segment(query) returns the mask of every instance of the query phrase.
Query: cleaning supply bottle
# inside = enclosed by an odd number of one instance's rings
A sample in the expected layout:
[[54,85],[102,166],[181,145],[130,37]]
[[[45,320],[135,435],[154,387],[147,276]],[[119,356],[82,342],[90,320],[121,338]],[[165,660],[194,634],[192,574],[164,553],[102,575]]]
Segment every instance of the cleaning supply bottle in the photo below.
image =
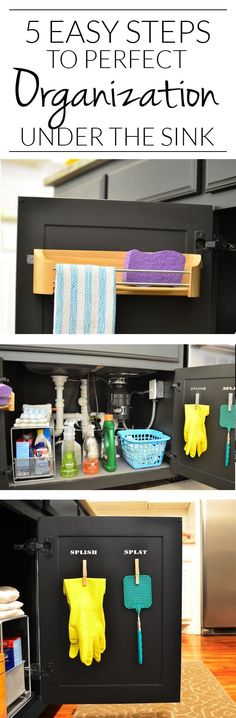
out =
[[74,449],[75,453],[76,461],[78,468],[81,464],[81,446],[75,439],[74,444]]
[[[77,439],[74,438],[74,449],[77,467],[78,467],[78,469],[81,464],[81,448],[80,444],[75,440]],[[73,435],[75,436],[76,429],[75,428],[75,424],[78,421],[66,420],[64,426],[70,426],[72,427]],[[63,459],[64,445],[64,441],[62,441],[61,446],[61,456]]]
[[103,433],[103,437],[102,460],[102,464],[106,471],[111,472],[115,471],[117,467],[116,458],[115,433],[115,428],[112,414],[107,414],[104,416]]
[[48,459],[49,471],[52,472],[53,472],[53,467],[54,469],[53,462],[53,441],[52,432],[50,427],[45,427],[43,431],[44,435],[48,442],[49,460]]
[[60,475],[65,478],[72,478],[78,475],[78,466],[76,460],[75,452],[74,448],[75,436],[75,430],[73,425],[68,424],[64,426],[64,437],[62,455],[62,461],[60,471]]
[[45,427],[43,430],[43,434],[45,439],[46,439],[49,452],[50,455],[52,452],[52,438],[51,431],[50,427]]
[[87,428],[87,432],[84,440],[83,447],[83,471],[85,474],[92,475],[97,473],[99,469],[99,459],[98,461],[99,453],[98,444],[96,439],[94,435],[94,427],[95,426],[91,425]]
[[[48,437],[46,429],[37,429],[37,435],[34,443],[34,447],[39,446],[39,445],[44,446],[48,449],[49,455],[51,454],[51,442]],[[50,428],[48,431],[50,432]]]
[[51,443],[45,434],[43,429],[37,429],[37,435],[34,444],[35,471],[35,475],[46,475],[50,472],[52,451]]

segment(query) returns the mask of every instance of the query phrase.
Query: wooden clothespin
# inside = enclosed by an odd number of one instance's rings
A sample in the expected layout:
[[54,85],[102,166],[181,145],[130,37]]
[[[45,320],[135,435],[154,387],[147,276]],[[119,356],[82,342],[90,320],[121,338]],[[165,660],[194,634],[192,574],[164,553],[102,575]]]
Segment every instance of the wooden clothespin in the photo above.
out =
[[231,412],[233,403],[233,394],[231,391],[228,395],[228,411]]
[[139,559],[135,559],[135,584],[138,585],[139,583],[140,570],[139,569]]
[[85,587],[87,584],[87,560],[82,560],[82,585]]

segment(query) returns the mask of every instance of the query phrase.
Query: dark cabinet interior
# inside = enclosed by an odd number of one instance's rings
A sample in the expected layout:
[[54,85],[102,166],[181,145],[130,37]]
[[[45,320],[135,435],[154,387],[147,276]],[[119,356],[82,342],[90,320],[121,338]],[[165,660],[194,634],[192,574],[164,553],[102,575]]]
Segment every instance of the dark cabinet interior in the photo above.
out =
[[[236,298],[236,284],[235,280],[236,268],[236,244],[234,228],[236,220],[236,208],[232,207],[226,209],[216,210],[214,214],[214,236],[218,238],[217,258],[219,269],[217,277],[217,292],[218,300],[216,304],[216,326],[221,327],[221,331],[225,333],[235,332],[236,326],[235,316]],[[226,312],[224,306],[228,308]]]
[[[40,403],[51,403],[55,406],[55,388],[51,378],[53,374],[67,374],[69,378],[64,390],[65,412],[79,412],[78,402],[81,378],[90,376],[89,388],[90,392],[90,406],[92,411],[96,411],[96,400],[94,389],[93,375],[96,377],[96,392],[99,410],[106,413],[111,411],[110,399],[111,393],[107,382],[109,377],[119,375],[126,378],[128,393],[148,391],[149,379],[154,376],[165,382],[165,388],[166,398],[156,403],[156,416],[153,428],[161,426],[163,432],[172,435],[173,392],[174,370],[170,365],[170,370],[157,370],[139,369],[128,360],[128,366],[120,360],[118,369],[116,364],[112,365],[112,357],[108,366],[99,367],[97,363],[97,357],[92,358],[92,364],[86,364],[82,357],[73,359],[70,355],[70,363],[64,360],[61,364],[59,354],[55,361],[49,354],[42,363],[36,360],[32,361],[3,361],[4,372],[15,391],[15,413],[8,412],[4,414],[3,423],[2,442],[5,446],[6,464],[9,468],[9,473],[3,477],[2,489],[10,479],[10,488],[24,490],[27,486],[34,490],[41,486],[46,490],[52,488],[90,488],[117,488],[172,479],[169,464],[170,441],[168,447],[166,456],[160,467],[149,469],[143,469],[138,472],[131,468],[121,458],[118,462],[116,473],[109,474],[101,467],[98,475],[86,477],[80,466],[78,479],[66,480],[59,475],[60,461],[60,445],[57,449],[56,456],[57,468],[55,478],[43,480],[12,483],[11,460],[11,448],[10,431],[16,417],[20,415],[23,403],[38,403],[40,398]],[[148,426],[151,415],[152,403],[145,394],[140,396],[135,393],[132,397],[130,418],[135,427]],[[82,435],[80,431],[76,435],[77,440],[82,444]],[[164,361],[164,366],[169,365]]]
[[[1,488],[23,490],[27,487],[35,491],[39,488],[50,489],[98,489],[127,488],[161,484],[180,479],[188,478],[218,489],[234,489],[233,431],[231,434],[231,453],[230,466],[224,467],[224,454],[226,433],[219,425],[220,405],[227,403],[229,391],[235,394],[234,366],[230,364],[217,366],[177,369],[173,368],[173,358],[163,361],[163,370],[159,361],[159,369],[138,368],[136,360],[121,358],[112,364],[112,356],[103,367],[96,355],[88,357],[74,354],[43,352],[43,356],[31,352],[22,354],[24,358],[16,360],[15,351],[2,362],[2,371],[15,391],[16,399],[15,413],[9,412],[0,412],[1,426]],[[153,427],[172,438],[167,444],[162,465],[151,468],[133,469],[120,457],[117,462],[117,470],[109,475],[101,465],[98,474],[87,477],[79,466],[79,476],[74,479],[63,479],[60,475],[60,443],[56,448],[56,470],[54,478],[41,478],[12,482],[10,430],[15,420],[20,414],[24,403],[34,404],[51,402],[55,407],[55,388],[51,378],[54,374],[63,374],[69,376],[64,389],[65,412],[78,412],[78,403],[81,379],[89,377],[90,410],[96,411],[96,400],[100,411],[111,412],[111,390],[107,383],[111,377],[118,376],[125,378],[127,391],[130,396],[130,414],[125,425],[131,428],[146,428],[150,422],[152,403],[149,398],[149,379],[155,379],[161,383],[162,398],[157,399]],[[192,459],[184,454],[184,403],[195,403],[195,394],[200,391],[200,403],[209,404],[210,414],[206,421],[208,441],[208,449],[202,456]],[[77,442],[82,443],[81,430],[76,435]],[[102,437],[98,431],[97,436],[99,443]],[[94,376],[96,385],[96,398],[94,386]]]

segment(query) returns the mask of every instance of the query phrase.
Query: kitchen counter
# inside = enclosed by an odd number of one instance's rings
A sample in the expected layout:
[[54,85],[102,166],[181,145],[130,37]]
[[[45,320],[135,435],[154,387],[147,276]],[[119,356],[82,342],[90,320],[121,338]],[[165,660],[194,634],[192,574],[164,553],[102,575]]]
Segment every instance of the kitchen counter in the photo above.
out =
[[95,168],[106,163],[108,160],[79,160],[74,163],[67,165],[63,165],[60,170],[59,170],[45,178],[44,182],[44,186],[57,186],[63,184],[80,175],[86,173]]

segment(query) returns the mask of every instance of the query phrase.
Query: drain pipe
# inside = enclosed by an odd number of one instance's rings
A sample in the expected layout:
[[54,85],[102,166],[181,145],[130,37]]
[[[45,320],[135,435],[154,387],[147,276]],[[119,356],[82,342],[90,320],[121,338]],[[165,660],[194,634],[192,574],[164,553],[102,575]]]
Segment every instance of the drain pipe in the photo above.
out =
[[90,419],[88,399],[88,380],[86,379],[82,379],[81,381],[80,390],[81,392],[79,400],[79,405],[81,408],[81,413],[82,417],[81,421],[82,433],[83,439],[85,435],[86,435],[88,427],[91,423]]
[[63,430],[64,420],[64,396],[63,398],[64,391],[64,386],[68,378],[67,376],[63,375],[52,375],[51,378],[55,386],[56,396],[56,417],[55,436],[57,437],[61,434]]

